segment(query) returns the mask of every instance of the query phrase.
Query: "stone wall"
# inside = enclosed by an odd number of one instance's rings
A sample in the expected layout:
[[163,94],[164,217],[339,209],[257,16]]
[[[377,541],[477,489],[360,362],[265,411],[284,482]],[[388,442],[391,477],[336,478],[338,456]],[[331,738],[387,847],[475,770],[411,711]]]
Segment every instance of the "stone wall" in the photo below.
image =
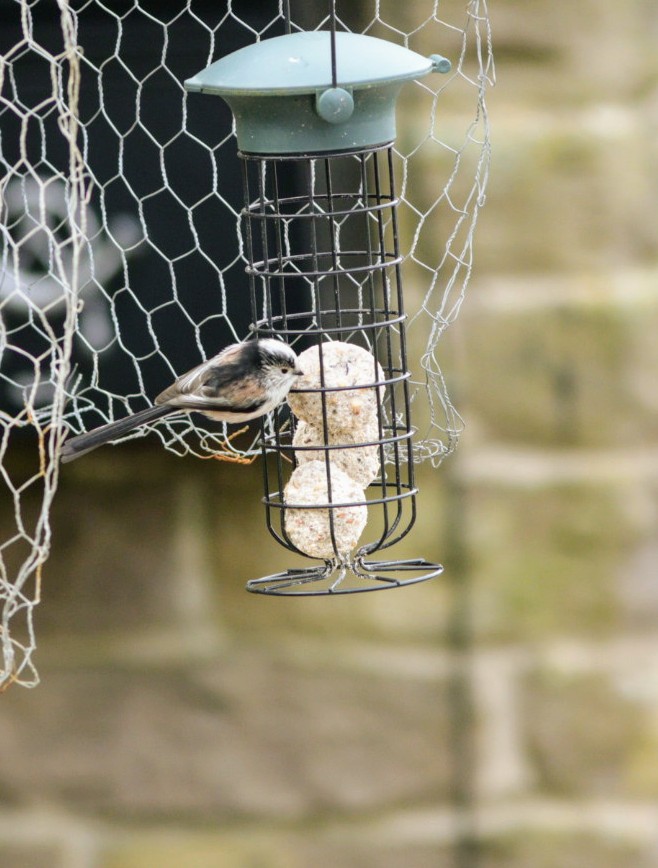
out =
[[421,473],[420,525],[395,553],[437,558],[448,566],[444,578],[406,590],[338,599],[285,601],[244,594],[243,581],[288,566],[291,558],[268,537],[263,521],[259,469],[176,459],[146,445],[104,450],[64,469],[54,516],[54,540],[37,617],[41,686],[34,691],[11,690],[0,700],[0,850],[5,868],[305,868],[320,865],[360,868],[541,868],[594,865],[601,868],[658,866],[658,391],[658,286],[656,186],[656,11],[648,0],[559,4],[544,0],[491,2],[499,84],[488,100],[494,123],[494,158],[489,199],[477,232],[476,273],[460,318],[442,344],[454,398],[468,425],[457,454],[439,470]]

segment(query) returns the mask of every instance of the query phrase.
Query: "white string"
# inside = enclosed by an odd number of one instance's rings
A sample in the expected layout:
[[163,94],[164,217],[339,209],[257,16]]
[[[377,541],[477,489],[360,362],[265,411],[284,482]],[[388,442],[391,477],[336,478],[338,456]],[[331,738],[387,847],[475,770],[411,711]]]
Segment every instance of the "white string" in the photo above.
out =
[[[30,657],[36,646],[32,613],[40,598],[42,567],[48,557],[51,535],[49,516],[58,481],[57,449],[63,437],[66,390],[77,311],[81,256],[87,243],[85,212],[89,191],[79,145],[78,103],[80,84],[79,48],[76,41],[75,22],[67,0],[58,0],[63,46],[62,52],[54,55],[33,40],[32,10],[26,0],[20,0],[22,40],[0,60],[0,112],[10,112],[18,124],[19,161],[9,166],[3,156],[4,176],[0,185],[2,206],[4,278],[0,287],[1,341],[2,358],[12,362],[19,355],[30,362],[31,378],[25,382],[2,373],[2,380],[20,390],[22,406],[14,413],[0,412],[0,457],[2,480],[14,503],[14,532],[0,542],[0,640],[3,661],[0,670],[0,691],[15,682],[25,686],[36,686],[39,677]],[[54,110],[60,133],[68,144],[68,165],[58,170],[45,156],[37,166],[30,158],[30,131],[34,124],[43,132],[43,120]],[[17,93],[13,65],[31,52],[47,63],[51,84],[51,94],[32,105]],[[48,285],[26,284],[23,261],[31,238],[33,246],[42,245],[51,266]],[[28,470],[10,465],[10,447],[21,429],[29,427],[35,436],[35,461]],[[62,193],[66,218],[54,227],[46,215],[46,200],[54,183]],[[43,339],[41,351],[32,357],[22,344],[27,324]],[[15,188],[21,189],[25,214],[33,221],[29,231],[11,209]],[[35,517],[24,505],[36,499],[40,504]],[[48,398],[48,414],[41,412],[44,391]],[[17,325],[13,316],[20,311]]]

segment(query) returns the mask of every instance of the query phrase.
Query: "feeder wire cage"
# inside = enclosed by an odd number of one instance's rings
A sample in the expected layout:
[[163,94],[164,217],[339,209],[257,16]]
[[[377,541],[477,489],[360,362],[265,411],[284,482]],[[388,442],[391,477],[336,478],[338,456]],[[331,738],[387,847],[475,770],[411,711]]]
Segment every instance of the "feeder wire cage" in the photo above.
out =
[[[244,227],[256,334],[262,337],[280,337],[300,351],[318,348],[319,386],[307,391],[316,404],[303,422],[283,409],[275,414],[272,428],[263,430],[265,500],[268,529],[289,550],[303,554],[286,527],[290,511],[301,510],[303,522],[314,517],[303,510],[316,509],[324,513],[325,565],[292,570],[248,583],[252,591],[323,593],[352,592],[402,584],[439,574],[441,567],[418,560],[370,563],[365,557],[397,542],[410,531],[416,512],[412,434],[400,267],[402,263],[397,228],[392,146],[388,143],[375,148],[318,157],[286,156],[275,159],[241,153],[245,190]],[[341,505],[331,486],[339,460],[358,477],[365,462],[372,466],[364,481],[368,490],[342,506],[347,511],[368,510],[370,524],[375,510],[380,510],[377,536],[348,560],[341,549],[336,515]],[[327,497],[312,505],[287,502],[284,491],[290,465],[304,468],[308,459],[321,462],[320,475],[327,478]],[[327,384],[327,349],[346,349],[337,361],[341,368],[350,364],[348,345],[363,348],[372,360],[357,389]],[[282,165],[293,163],[303,181],[303,192],[288,196],[281,193],[279,179]],[[316,434],[307,445],[300,445],[298,434],[314,422]],[[290,401],[303,401],[305,390],[296,390]],[[345,581],[350,572],[365,581],[356,584]],[[392,578],[406,571],[417,573],[413,578]],[[310,529],[311,547],[323,554]],[[361,399],[368,394],[374,399],[370,408]],[[345,444],[346,431],[359,433]],[[290,300],[307,302],[290,309]]]

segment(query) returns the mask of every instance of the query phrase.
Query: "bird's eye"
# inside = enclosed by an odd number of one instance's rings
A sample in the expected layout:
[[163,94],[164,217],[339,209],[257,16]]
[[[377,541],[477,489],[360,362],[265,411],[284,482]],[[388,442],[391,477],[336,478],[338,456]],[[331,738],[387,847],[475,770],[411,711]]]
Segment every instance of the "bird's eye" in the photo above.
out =
[[282,367],[281,370],[282,373],[287,374],[291,371],[290,370],[288,367]]

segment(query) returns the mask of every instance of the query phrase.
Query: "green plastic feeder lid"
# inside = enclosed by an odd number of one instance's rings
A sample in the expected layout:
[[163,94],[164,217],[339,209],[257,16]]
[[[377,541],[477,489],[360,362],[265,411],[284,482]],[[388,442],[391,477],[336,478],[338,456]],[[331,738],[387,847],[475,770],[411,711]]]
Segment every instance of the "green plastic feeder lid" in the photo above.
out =
[[394,43],[363,35],[343,32],[336,33],[337,88],[332,87],[331,34],[325,30],[290,34],[254,43],[215,62],[185,82],[187,91],[220,95],[228,102],[234,114],[239,147],[246,152],[275,154],[298,153],[323,153],[377,145],[395,139],[395,102],[402,83],[434,71],[448,71],[450,63],[437,55],[427,58]]

